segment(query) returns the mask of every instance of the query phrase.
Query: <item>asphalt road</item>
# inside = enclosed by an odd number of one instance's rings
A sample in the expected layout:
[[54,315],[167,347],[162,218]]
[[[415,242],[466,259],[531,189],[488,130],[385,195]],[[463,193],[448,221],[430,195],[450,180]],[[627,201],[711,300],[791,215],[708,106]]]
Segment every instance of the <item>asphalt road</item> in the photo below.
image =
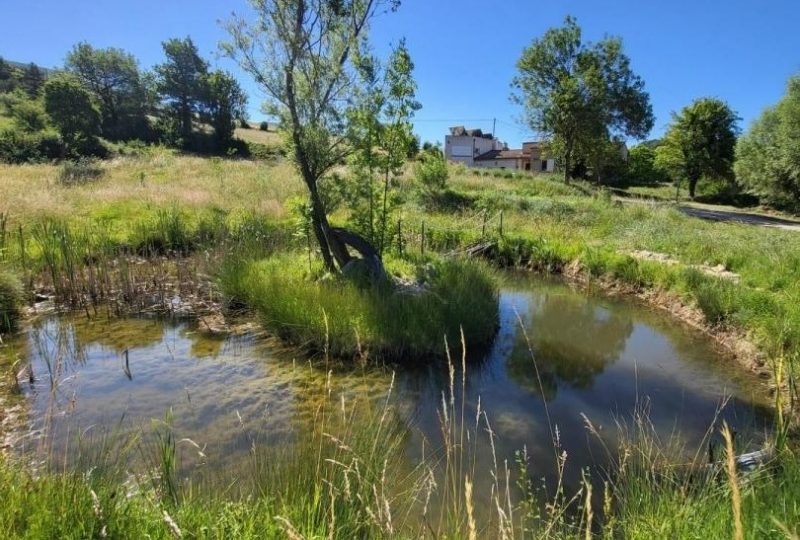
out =
[[800,222],[770,216],[766,215],[699,207],[680,205],[679,210],[690,216],[711,221],[716,221],[747,224],[757,226],[770,227],[796,231],[800,232]]

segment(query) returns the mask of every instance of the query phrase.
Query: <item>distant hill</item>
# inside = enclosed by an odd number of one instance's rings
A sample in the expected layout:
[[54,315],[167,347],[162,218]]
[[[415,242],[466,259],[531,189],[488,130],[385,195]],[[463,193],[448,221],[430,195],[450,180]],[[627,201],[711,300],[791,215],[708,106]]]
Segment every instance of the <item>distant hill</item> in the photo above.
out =
[[[19,62],[8,59],[4,57],[0,56],[4,61],[12,67],[22,70],[27,68],[30,64],[30,62],[26,63]],[[44,67],[34,63],[39,69],[46,78],[58,71],[57,69],[49,68]]]

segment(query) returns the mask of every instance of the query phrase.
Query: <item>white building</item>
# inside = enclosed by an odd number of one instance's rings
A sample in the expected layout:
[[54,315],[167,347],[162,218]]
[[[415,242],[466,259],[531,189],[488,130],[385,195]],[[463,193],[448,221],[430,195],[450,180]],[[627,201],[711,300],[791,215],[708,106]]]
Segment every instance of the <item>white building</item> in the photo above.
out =
[[445,137],[445,158],[450,161],[474,167],[525,170],[536,172],[553,172],[555,168],[555,160],[543,157],[543,145],[538,142],[527,142],[523,144],[521,149],[509,149],[507,145],[498,140],[489,134],[485,134],[479,129],[467,129],[462,126],[450,127],[450,134]]
[[467,129],[462,126],[458,126],[450,128],[450,135],[445,136],[445,158],[449,161],[466,164],[468,166],[475,166],[475,158],[488,152],[503,150],[506,146],[490,134],[485,134],[479,129]]

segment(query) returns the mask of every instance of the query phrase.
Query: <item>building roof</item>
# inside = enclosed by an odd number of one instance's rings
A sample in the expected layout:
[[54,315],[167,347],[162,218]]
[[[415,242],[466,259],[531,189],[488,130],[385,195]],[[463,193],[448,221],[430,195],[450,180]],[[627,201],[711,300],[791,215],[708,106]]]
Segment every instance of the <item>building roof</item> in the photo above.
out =
[[450,132],[452,136],[468,136],[487,139],[494,139],[493,135],[488,133],[483,133],[481,129],[467,129],[463,126],[455,126],[450,128]]
[[474,161],[488,161],[492,160],[515,159],[525,157],[521,149],[516,149],[512,150],[492,150],[484,153],[476,157]]

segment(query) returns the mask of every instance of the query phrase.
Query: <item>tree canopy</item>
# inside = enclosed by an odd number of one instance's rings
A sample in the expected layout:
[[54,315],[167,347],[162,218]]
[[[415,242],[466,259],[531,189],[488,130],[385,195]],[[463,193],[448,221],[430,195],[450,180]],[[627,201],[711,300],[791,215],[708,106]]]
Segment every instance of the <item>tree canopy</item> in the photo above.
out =
[[227,147],[233,138],[234,128],[234,121],[243,119],[246,114],[247,96],[234,77],[228,73],[218,70],[209,74],[205,80],[205,95],[204,112],[213,128],[218,147],[223,148]]
[[26,68],[21,71],[19,82],[20,87],[32,98],[37,97],[45,81],[44,75],[37,65],[30,63]]
[[715,98],[699,98],[675,115],[661,144],[656,151],[656,165],[667,172],[678,187],[683,180],[687,181],[690,197],[694,198],[698,182],[703,178],[733,182],[734,178],[733,170],[734,152],[738,130],[737,124],[738,118],[734,111],[724,102]]
[[562,27],[549,29],[541,38],[534,39],[531,45],[525,49],[517,63],[518,73],[511,84],[515,91],[511,98],[524,107],[526,120],[530,128],[548,137],[553,153],[560,159],[567,182],[576,156],[588,159],[594,147],[606,145],[615,137],[645,138],[652,128],[654,121],[651,104],[642,79],[631,70],[629,58],[624,54],[621,38],[606,38],[596,44],[583,42],[581,30],[575,18],[567,16]]
[[100,114],[92,99],[91,95],[74,76],[61,75],[49,79],[44,86],[44,106],[48,115],[69,147],[73,147],[92,141],[99,134],[100,126]]
[[208,72],[208,63],[200,57],[197,47],[189,36],[183,39],[174,38],[161,43],[166,57],[165,62],[156,66],[157,84],[158,90],[169,108],[170,117],[174,124],[177,135],[185,141],[189,140],[192,134],[193,118],[200,110],[201,105],[206,96],[206,79]]
[[146,138],[146,129],[147,95],[135,56],[117,48],[96,49],[87,43],[83,42],[76,45],[67,55],[65,68],[79,79],[83,85],[93,93],[100,106],[103,136],[111,139]]
[[739,140],[736,149],[736,158],[735,171],[738,180],[762,199],[773,206],[794,210],[800,210],[800,76],[795,76],[788,82],[786,95],[774,106],[766,109]]
[[289,136],[291,156],[310,194],[312,226],[326,267],[333,272],[336,262],[341,269],[350,259],[347,250],[329,224],[324,203],[319,192],[318,181],[353,151],[348,135],[348,114],[357,106],[360,96],[366,95],[364,78],[360,72],[370,60],[367,35],[370,21],[386,9],[395,10],[400,2],[396,0],[251,0],[254,16],[252,21],[242,17],[235,17],[227,24],[231,39],[222,49],[253,77],[268,98],[266,110],[279,119]]

